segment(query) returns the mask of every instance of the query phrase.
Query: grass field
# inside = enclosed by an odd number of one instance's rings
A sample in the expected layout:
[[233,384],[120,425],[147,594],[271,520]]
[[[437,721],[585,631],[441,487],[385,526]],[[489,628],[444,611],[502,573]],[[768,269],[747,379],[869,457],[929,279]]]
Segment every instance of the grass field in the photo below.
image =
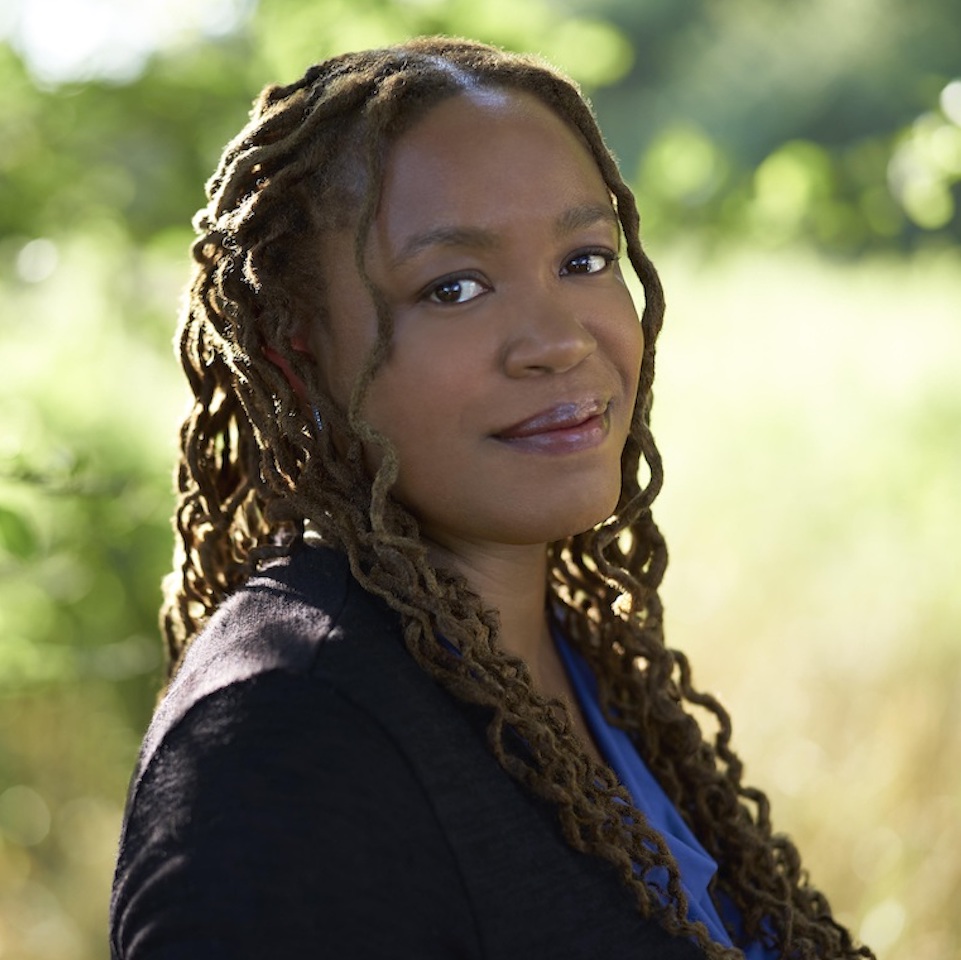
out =
[[659,517],[673,555],[665,587],[669,641],[690,653],[702,686],[717,691],[734,715],[737,744],[748,765],[748,778],[771,794],[777,826],[795,836],[813,876],[844,918],[884,960],[945,960],[961,946],[961,919],[952,905],[961,886],[961,260],[956,252],[905,262],[831,264],[800,253],[741,256],[706,266],[677,251],[661,265],[670,305],[660,352],[655,424],[667,466]]
[[[739,252],[709,263],[682,249],[657,257],[671,304],[659,358],[655,427],[666,462],[666,488],[656,508],[673,554],[665,588],[670,643],[690,652],[701,685],[719,693],[734,715],[737,745],[748,763],[748,779],[770,792],[778,827],[795,835],[815,881],[882,960],[946,960],[961,943],[961,917],[954,906],[961,875],[961,264],[958,251],[904,260],[829,263],[805,252]],[[30,492],[20,480],[0,484],[0,626],[0,958],[82,960],[103,956],[106,906],[124,787],[150,705],[148,687],[123,685],[157,670],[152,622],[156,582],[167,559],[167,465],[181,388],[163,342],[183,270],[159,253],[131,280],[80,247],[62,251],[56,269],[3,291],[2,338],[6,372],[0,383],[0,449],[10,462],[39,462],[68,478],[104,463],[147,480],[89,494],[81,509],[65,490]],[[148,625],[128,636],[132,617]]]

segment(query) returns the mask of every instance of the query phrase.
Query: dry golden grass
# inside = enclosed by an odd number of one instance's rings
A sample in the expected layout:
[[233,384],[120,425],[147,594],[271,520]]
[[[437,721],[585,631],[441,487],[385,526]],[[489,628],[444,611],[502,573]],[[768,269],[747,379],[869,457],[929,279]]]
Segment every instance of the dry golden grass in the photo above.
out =
[[737,742],[752,781],[770,792],[778,828],[795,836],[813,877],[846,922],[885,960],[946,960],[961,945],[961,920],[954,903],[961,884],[961,258],[956,250],[915,260],[830,264],[801,253],[741,254],[709,266],[677,250],[660,259],[670,306],[660,357],[655,419],[666,463],[666,485],[658,514],[673,555],[665,589],[670,643],[690,652],[701,686],[718,691],[734,715]]
[[[671,303],[660,356],[655,417],[668,475],[658,514],[673,554],[665,589],[670,642],[689,651],[702,686],[718,691],[734,715],[737,745],[748,763],[749,780],[770,792],[778,827],[795,835],[814,877],[843,917],[886,960],[948,960],[961,944],[961,919],[953,904],[961,883],[961,446],[961,274],[957,255],[834,266],[802,253],[738,254],[708,265],[677,249],[658,257]],[[109,675],[80,675],[0,698],[0,960],[90,960],[104,955],[107,899],[124,789],[139,737],[138,710],[124,710]],[[111,311],[109,275],[71,271],[68,255],[61,281],[16,305],[31,325],[5,331],[6,346],[20,358],[0,387],[2,409],[31,415],[37,423],[16,441],[29,450],[46,418],[69,417],[74,442],[83,442],[85,426],[122,438],[121,448],[165,474],[170,438],[159,422],[173,422],[182,391],[173,367],[126,333]],[[110,606],[69,583],[91,556],[90,531],[82,526],[76,570],[53,557],[36,561],[51,583],[0,579],[0,617],[7,665],[23,670],[57,668],[55,626],[76,618],[81,630],[111,633]],[[162,497],[119,527],[132,544],[150,523],[164,540],[166,504]],[[69,588],[91,609],[50,612],[43,604]],[[140,655],[137,643],[117,635],[108,664],[115,671],[117,651]],[[33,660],[10,660],[18,631],[22,648]],[[122,591],[146,571],[128,568]],[[66,294],[84,309],[61,309]],[[171,303],[175,294],[164,288],[157,299]]]

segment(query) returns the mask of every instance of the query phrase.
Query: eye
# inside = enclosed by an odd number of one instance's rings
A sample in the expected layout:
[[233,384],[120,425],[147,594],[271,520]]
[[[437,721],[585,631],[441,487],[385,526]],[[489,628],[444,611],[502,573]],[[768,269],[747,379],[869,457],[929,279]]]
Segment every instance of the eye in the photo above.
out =
[[430,302],[440,304],[462,304],[473,300],[487,292],[489,288],[480,281],[469,277],[456,277],[439,281],[426,290],[424,298]]
[[565,264],[561,271],[561,275],[589,275],[603,272],[614,262],[618,259],[616,254],[609,250],[594,250],[581,252],[570,258]]

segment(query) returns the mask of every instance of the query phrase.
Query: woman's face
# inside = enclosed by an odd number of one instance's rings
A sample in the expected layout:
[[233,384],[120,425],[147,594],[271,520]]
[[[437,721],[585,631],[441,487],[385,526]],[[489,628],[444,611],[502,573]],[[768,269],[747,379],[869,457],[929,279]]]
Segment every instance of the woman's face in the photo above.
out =
[[[466,543],[543,544],[582,532],[611,515],[620,494],[620,463],[635,400],[643,343],[638,317],[616,261],[619,228],[607,188],[587,148],[569,126],[533,96],[517,92],[475,91],[443,101],[397,140],[388,159],[381,200],[367,245],[367,271],[390,305],[395,327],[389,355],[369,387],[363,410],[366,419],[395,445],[401,469],[393,493],[420,520],[424,536],[450,549]],[[376,313],[354,263],[352,233],[327,235],[322,245],[322,264],[329,286],[327,318],[311,332],[311,346],[333,398],[346,407],[354,381],[376,337]]]

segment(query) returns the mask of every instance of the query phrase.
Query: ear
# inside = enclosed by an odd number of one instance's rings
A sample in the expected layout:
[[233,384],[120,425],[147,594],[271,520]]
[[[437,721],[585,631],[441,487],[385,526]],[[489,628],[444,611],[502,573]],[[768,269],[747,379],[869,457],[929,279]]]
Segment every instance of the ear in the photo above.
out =
[[[285,358],[270,346],[263,346],[263,354],[267,359],[279,368],[299,399],[304,403],[308,402],[306,386],[298,375],[294,372]],[[313,355],[306,332],[300,330],[291,337],[290,344],[296,352],[305,354],[312,357]]]

